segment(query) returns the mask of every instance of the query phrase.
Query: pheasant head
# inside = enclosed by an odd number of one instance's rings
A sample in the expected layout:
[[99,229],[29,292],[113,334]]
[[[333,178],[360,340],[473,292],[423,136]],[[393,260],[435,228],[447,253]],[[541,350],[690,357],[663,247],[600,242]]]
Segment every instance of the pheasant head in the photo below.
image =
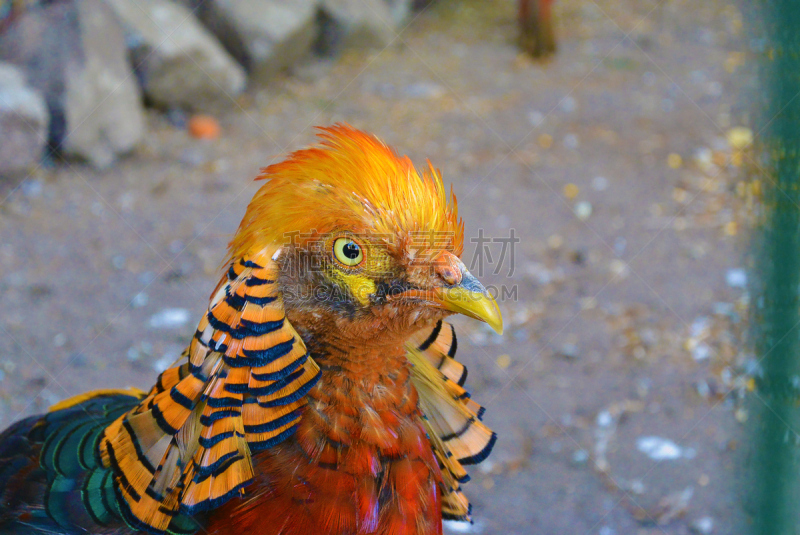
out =
[[341,336],[351,341],[382,339],[405,341],[411,333],[454,312],[467,314],[501,330],[502,322],[496,302],[459,259],[463,248],[463,222],[458,218],[456,200],[451,191],[449,200],[438,171],[428,164],[428,169],[419,174],[407,156],[401,157],[375,137],[349,127],[339,125],[321,130],[322,145],[295,152],[284,162],[266,168],[260,178],[267,180],[251,202],[230,250],[233,260],[279,245],[279,285],[289,320],[304,335]]

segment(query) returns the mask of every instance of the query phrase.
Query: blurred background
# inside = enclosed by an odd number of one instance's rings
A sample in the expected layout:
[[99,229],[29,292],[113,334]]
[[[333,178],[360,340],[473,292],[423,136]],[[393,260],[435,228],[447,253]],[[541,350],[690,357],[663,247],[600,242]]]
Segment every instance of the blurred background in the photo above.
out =
[[448,533],[649,535],[735,533],[744,525],[743,489],[732,471],[749,413],[743,401],[753,360],[742,343],[748,306],[745,239],[761,184],[746,172],[753,132],[746,95],[754,82],[743,15],[735,3],[721,0],[432,0],[1,0],[0,13],[0,427],[89,388],[148,387],[184,348],[217,281],[226,246],[258,184],[251,182],[261,168],[314,141],[314,126],[343,121],[372,132],[421,165],[428,157],[454,187],[467,228],[464,261],[498,291],[507,329],[501,338],[473,322],[459,320],[459,356],[470,368],[468,386],[500,438],[490,460],[471,470],[474,525],[447,525]]

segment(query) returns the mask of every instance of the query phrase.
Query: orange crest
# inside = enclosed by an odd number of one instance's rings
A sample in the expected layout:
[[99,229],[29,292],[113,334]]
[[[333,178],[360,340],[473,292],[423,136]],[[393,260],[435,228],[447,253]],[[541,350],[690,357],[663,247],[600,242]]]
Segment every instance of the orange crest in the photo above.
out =
[[407,156],[400,157],[389,147],[373,136],[347,125],[337,125],[319,128],[321,144],[294,152],[285,161],[265,168],[259,179],[267,180],[253,198],[237,233],[230,245],[231,259],[238,258],[268,246],[289,243],[291,235],[303,235],[313,231],[320,233],[342,230],[384,237],[391,243],[420,242],[419,236],[430,235],[437,248],[447,249],[460,257],[463,247],[463,222],[458,218],[456,200],[451,190],[449,199],[438,171],[428,162],[429,168],[420,174]]

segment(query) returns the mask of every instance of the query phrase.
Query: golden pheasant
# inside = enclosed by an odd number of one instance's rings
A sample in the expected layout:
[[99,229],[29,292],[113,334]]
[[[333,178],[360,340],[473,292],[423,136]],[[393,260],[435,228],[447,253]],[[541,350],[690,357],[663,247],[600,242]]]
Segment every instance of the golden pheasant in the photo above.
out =
[[470,506],[459,485],[469,479],[463,465],[481,462],[489,453],[497,436],[480,421],[483,411],[462,388],[467,370],[455,360],[455,329],[442,319],[455,312],[482,320],[501,332],[502,320],[495,301],[461,262],[463,227],[452,192],[449,200],[439,173],[432,166],[420,175],[410,162],[372,136],[344,125],[320,129],[321,142],[263,170],[264,183],[253,199],[231,244],[228,265],[181,360],[161,374],[151,391],[94,391],[59,403],[46,414],[19,421],[0,435],[0,532],[15,534],[129,534],[134,532],[224,535],[441,534],[442,519],[469,520]]

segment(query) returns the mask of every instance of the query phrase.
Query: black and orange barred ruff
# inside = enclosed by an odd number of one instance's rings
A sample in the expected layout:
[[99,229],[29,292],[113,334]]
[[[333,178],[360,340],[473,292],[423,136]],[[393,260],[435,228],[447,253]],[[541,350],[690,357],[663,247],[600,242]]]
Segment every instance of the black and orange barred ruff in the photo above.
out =
[[189,515],[217,507],[232,497],[240,494],[253,477],[251,453],[274,446],[293,434],[306,402],[305,395],[319,378],[319,369],[310,357],[300,337],[286,319],[282,301],[276,285],[278,248],[233,262],[212,296],[209,307],[184,355],[187,361],[162,373],[156,385],[135,409],[119,418],[107,428],[99,446],[103,463],[112,469],[124,505],[123,513],[131,526],[156,532],[165,530],[178,512]]

